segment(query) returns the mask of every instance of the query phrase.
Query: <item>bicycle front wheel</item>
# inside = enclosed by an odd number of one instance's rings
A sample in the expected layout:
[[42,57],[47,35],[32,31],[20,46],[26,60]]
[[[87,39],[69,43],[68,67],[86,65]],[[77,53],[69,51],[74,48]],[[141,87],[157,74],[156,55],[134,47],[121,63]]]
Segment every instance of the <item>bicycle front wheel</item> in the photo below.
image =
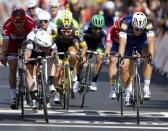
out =
[[47,86],[45,78],[45,75],[42,71],[41,74],[41,83],[42,93],[43,97],[42,95],[43,105],[44,117],[46,122],[48,123],[49,121],[48,122],[48,117],[47,104],[47,100],[46,87]]
[[65,108],[67,112],[69,108],[69,101],[70,95],[70,91],[72,88],[71,75],[69,66],[65,66],[64,72],[65,70],[64,75],[64,79],[65,85],[64,83],[65,88],[64,86],[65,89],[64,96],[64,110]]
[[84,80],[82,94],[82,101],[81,108],[85,107],[84,106],[86,94],[88,90],[88,87],[90,83],[91,70],[91,66],[89,64],[88,67],[87,66],[85,74],[84,78],[85,76]]
[[136,108],[137,118],[137,123],[139,126],[140,122],[140,112],[139,114],[140,110],[141,94],[141,90],[140,87],[141,89],[140,84],[140,78],[137,74],[134,79],[134,93],[135,97],[134,100],[135,98],[134,105],[135,103],[134,107]]

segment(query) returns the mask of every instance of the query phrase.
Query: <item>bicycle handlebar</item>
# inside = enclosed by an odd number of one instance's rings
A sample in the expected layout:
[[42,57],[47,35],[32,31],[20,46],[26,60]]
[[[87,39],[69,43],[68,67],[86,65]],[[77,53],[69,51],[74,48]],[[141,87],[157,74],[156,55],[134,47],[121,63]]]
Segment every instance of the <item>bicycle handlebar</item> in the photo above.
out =
[[28,64],[29,62],[36,61],[40,61],[44,59],[49,59],[53,58],[57,59],[57,57],[55,56],[48,56],[42,57],[40,56],[36,58],[30,58],[29,60],[25,61],[25,64]]

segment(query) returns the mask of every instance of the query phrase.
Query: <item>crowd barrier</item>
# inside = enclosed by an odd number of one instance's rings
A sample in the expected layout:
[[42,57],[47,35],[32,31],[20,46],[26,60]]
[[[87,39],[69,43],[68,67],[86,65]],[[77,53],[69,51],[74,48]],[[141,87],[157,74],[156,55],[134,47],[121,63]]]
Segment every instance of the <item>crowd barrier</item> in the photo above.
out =
[[156,38],[155,45],[155,54],[154,58],[155,64],[155,69],[157,69],[161,74],[166,76],[167,78],[168,76],[168,33],[165,33],[163,37],[161,38]]

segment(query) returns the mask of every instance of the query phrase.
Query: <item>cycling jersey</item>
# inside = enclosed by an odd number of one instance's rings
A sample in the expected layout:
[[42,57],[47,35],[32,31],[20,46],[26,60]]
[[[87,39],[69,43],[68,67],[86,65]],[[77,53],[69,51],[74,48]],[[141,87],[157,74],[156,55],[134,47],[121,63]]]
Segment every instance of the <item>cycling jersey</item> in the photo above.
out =
[[111,46],[112,45],[114,41],[118,43],[119,41],[119,36],[117,30],[114,26],[113,24],[108,30],[107,34],[106,43],[107,45]]
[[20,44],[24,41],[22,40],[25,40],[28,33],[35,28],[36,28],[35,22],[28,16],[26,16],[25,22],[23,28],[19,30],[17,30],[13,22],[12,18],[10,18],[4,23],[3,28],[3,39],[8,39],[9,41],[7,52],[8,53],[17,53],[18,49],[18,44]]
[[93,34],[91,30],[92,30],[92,28],[91,23],[89,23],[85,24],[82,28],[81,31],[84,37],[84,39],[86,42],[89,50],[93,50],[95,51],[99,49],[102,51],[104,50],[105,45],[105,41],[107,33],[107,31],[106,27],[102,28],[98,35]]
[[58,27],[57,30],[56,36],[54,40],[55,40],[56,45],[57,43],[58,51],[67,51],[70,46],[75,46],[73,47],[77,48],[77,46],[85,46],[86,44],[84,40],[83,39],[82,35],[81,35],[79,30],[73,27],[72,29],[72,33],[68,36],[70,37],[65,38],[62,33],[61,31],[61,27]]
[[133,30],[132,23],[132,16],[126,16],[128,17],[124,17],[121,21],[121,31],[119,32],[119,36],[125,38],[127,38],[126,48],[125,53],[126,55],[131,56],[132,54],[133,47],[136,47],[138,52],[140,53],[143,47],[144,49],[147,45],[147,37],[150,36],[154,36],[153,26],[152,22],[148,19],[147,25],[144,29],[141,34],[137,36],[137,34],[136,36]]

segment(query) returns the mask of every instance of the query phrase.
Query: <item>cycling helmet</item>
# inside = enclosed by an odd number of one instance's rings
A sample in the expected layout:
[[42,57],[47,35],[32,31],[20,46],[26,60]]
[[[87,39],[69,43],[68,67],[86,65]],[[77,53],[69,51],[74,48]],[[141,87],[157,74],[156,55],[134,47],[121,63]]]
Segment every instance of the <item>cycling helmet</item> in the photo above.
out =
[[41,20],[45,20],[49,21],[51,19],[51,15],[46,11],[41,11],[37,16],[38,20],[40,21]]
[[12,19],[15,20],[24,20],[26,16],[25,10],[21,8],[17,8],[13,10],[11,16]]
[[71,11],[67,10],[63,10],[62,9],[60,18],[61,22],[61,26],[65,28],[70,28],[72,24],[72,19],[73,19]]
[[105,21],[103,16],[101,15],[95,15],[93,16],[92,17],[91,22],[94,27],[102,28],[105,24]]
[[52,44],[52,39],[50,35],[45,31],[41,29],[33,31],[35,32],[34,42],[40,46],[43,47],[50,47]]
[[140,29],[144,29],[146,27],[147,23],[147,18],[144,13],[140,12],[135,12],[137,13],[134,13],[132,17],[133,17],[132,20],[132,24],[134,28]]
[[38,0],[27,0],[26,2],[26,6],[27,8],[31,8],[37,6],[38,4]]
[[49,3],[50,7],[51,6],[57,7],[61,5],[60,4],[59,0],[50,0]]

